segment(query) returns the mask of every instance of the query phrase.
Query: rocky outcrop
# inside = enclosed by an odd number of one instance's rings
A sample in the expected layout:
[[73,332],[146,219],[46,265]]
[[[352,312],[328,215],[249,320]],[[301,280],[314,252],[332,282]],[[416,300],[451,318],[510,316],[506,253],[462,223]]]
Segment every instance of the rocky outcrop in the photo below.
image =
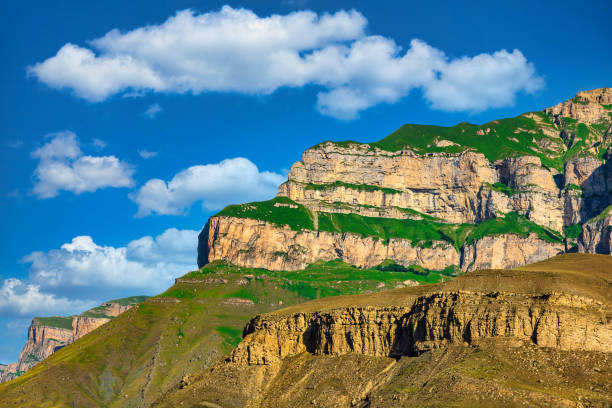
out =
[[452,265],[459,265],[459,254],[448,242],[436,242],[431,248],[414,246],[409,241],[401,239],[392,239],[387,243],[373,237],[363,237],[355,234],[305,230],[295,231],[287,227],[281,227],[262,221],[244,218],[222,217],[212,217],[207,226],[208,234],[201,235],[201,251],[207,253],[207,261],[225,260],[242,266],[275,270],[291,270],[302,269],[318,260],[341,259],[353,265],[361,267],[373,267],[388,259],[396,260],[406,266],[417,263],[429,269],[440,270]]
[[440,292],[434,294],[405,299],[406,307],[350,307],[310,313],[298,313],[284,317],[259,317],[251,321],[245,329],[245,337],[229,358],[232,363],[247,365],[274,364],[284,358],[304,352],[319,355],[340,355],[355,353],[373,356],[386,356],[395,357],[418,354],[430,350],[446,346],[450,343],[463,343],[474,344],[486,338],[503,337],[522,342],[532,342],[540,346],[571,350],[612,352],[612,325],[601,321],[600,306],[591,299],[555,294],[547,297],[520,295],[510,293]]
[[[609,362],[612,355],[612,299],[610,290],[612,258],[601,255],[567,254],[543,262],[513,270],[484,270],[472,272],[443,283],[354,296],[332,297],[292,306],[255,317],[245,327],[242,340],[224,361],[181,383],[153,404],[160,407],[186,406],[263,407],[292,406],[356,407],[439,406],[516,406],[520,405],[577,406],[584,400],[588,406],[609,406]],[[569,398],[551,400],[549,395],[559,395],[562,384],[570,385],[563,392]],[[593,390],[588,396],[578,392],[591,386]]]
[[602,214],[591,221],[586,223],[582,227],[582,232],[578,240],[578,247],[580,252],[607,254],[612,254],[612,206],[606,209]]
[[606,109],[600,105],[608,105],[612,104],[612,88],[601,88],[599,89],[579,92],[576,97],[567,101],[546,109],[546,112],[551,114],[558,120],[567,117],[589,124],[600,122],[608,113]]
[[26,372],[39,362],[45,359],[61,348],[72,343],[81,337],[89,333],[135,305],[135,303],[107,302],[80,315],[75,315],[71,317],[41,318],[34,318],[28,330],[28,337],[25,345],[20,354],[18,362],[8,365],[4,370],[0,370],[0,383],[10,380]]
[[510,234],[506,234],[502,236],[486,236],[477,241],[472,245],[466,246],[463,252],[463,256],[461,262],[462,269],[469,271],[480,269],[505,269],[512,268],[544,260],[564,252],[564,246],[559,243],[543,241],[534,234],[524,237]]
[[[273,364],[286,357],[305,352],[316,355],[341,355],[350,353],[395,357],[418,354],[454,343],[476,344],[484,339],[499,338],[514,341],[518,344],[531,343],[539,346],[574,351],[612,352],[612,304],[609,289],[612,262],[607,258],[577,254],[564,256],[517,271],[487,270],[464,275],[451,281],[428,287],[419,287],[337,300],[330,298],[256,317],[245,327],[243,340],[227,360],[238,365],[262,365]],[[588,277],[574,275],[573,268],[579,267]]]

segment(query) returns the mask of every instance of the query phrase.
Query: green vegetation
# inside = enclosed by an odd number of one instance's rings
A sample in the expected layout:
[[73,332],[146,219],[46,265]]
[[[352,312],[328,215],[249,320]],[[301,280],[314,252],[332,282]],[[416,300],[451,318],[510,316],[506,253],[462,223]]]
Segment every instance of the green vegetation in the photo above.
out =
[[588,105],[589,103],[589,101],[587,100],[585,100],[577,96],[573,98],[572,97],[572,102],[583,105]]
[[[400,219],[362,216],[357,214],[327,213],[320,212],[318,216],[318,230],[323,231],[341,233],[347,232],[380,240],[386,245],[392,238],[409,240],[413,246],[428,247],[445,242],[451,244],[458,250],[465,244],[470,244],[484,236],[510,233],[524,236],[535,232],[539,238],[551,242],[562,242],[561,235],[547,228],[539,225],[516,213],[509,213],[504,216],[486,220],[478,224],[451,224],[438,221],[431,217],[424,217],[420,219]],[[284,197],[280,197],[273,200],[228,207],[217,214],[242,218],[260,219],[279,226],[288,225],[294,230],[314,230],[312,216],[306,208]],[[273,204],[279,201],[292,204],[298,208],[278,207]],[[511,193],[508,189],[498,184],[497,188]],[[287,256],[284,252],[276,256]],[[238,207],[243,209],[238,211]]]
[[[326,296],[374,292],[395,287],[408,279],[426,283],[450,279],[446,276],[433,272],[423,276],[408,272],[384,272],[374,269],[360,269],[339,261],[318,262],[300,271],[274,271],[252,268],[243,268],[223,262],[214,262],[205,266],[199,271],[189,272],[163,294],[149,299],[115,318],[103,326],[104,330],[96,330],[56,352],[19,378],[0,386],[0,400],[7,406],[24,406],[20,401],[27,395],[29,406],[148,406],[164,392],[179,382],[186,373],[193,374],[213,365],[227,354],[241,339],[242,328],[254,316],[308,300]],[[253,303],[231,301],[235,297],[253,300]],[[149,386],[143,388],[142,376],[146,376]]]
[[406,272],[422,276],[426,276],[432,273],[447,276],[455,276],[460,275],[461,271],[458,266],[452,265],[442,270],[430,270],[416,264],[405,267],[405,266],[399,264],[392,260],[387,260],[374,268],[384,272]]
[[224,337],[225,342],[229,344],[232,348],[239,344],[242,339],[242,330],[233,327],[225,326],[220,326],[216,328],[217,332]]
[[568,190],[574,190],[582,192],[582,188],[579,186],[573,183],[569,183],[565,188]]
[[279,226],[288,225],[292,230],[310,229],[314,228],[311,214],[307,208],[285,197],[277,197],[271,200],[260,202],[256,202],[238,205],[230,205],[215,215],[218,216],[226,216],[261,220],[269,222]]
[[330,189],[341,187],[361,191],[371,192],[380,191],[386,194],[399,194],[403,193],[399,190],[390,188],[385,188],[377,186],[372,185],[360,184],[354,184],[346,183],[339,181],[333,183],[323,184],[319,184],[309,183],[304,185],[305,189],[316,190],[320,191]]
[[[541,152],[534,140],[538,140],[546,137],[537,123],[533,118],[524,115],[514,118],[504,119],[491,122],[479,126],[467,123],[463,123],[450,127],[419,125],[405,125],[379,142],[371,143],[370,146],[393,152],[408,147],[421,154],[433,152],[457,153],[469,148],[482,153],[491,161],[513,156],[532,155],[540,157],[543,164],[561,170],[563,165],[560,159],[550,158],[548,154]],[[461,146],[436,147],[435,142],[437,138],[449,140]],[[541,118],[548,118],[544,113],[535,113]],[[544,125],[549,126],[547,122],[543,120]]]
[[[544,166],[562,171],[565,162],[575,156],[592,154],[588,150],[591,145],[589,138],[591,132],[602,134],[607,128],[609,121],[604,119],[601,123],[589,127],[570,117],[562,117],[557,125],[552,121],[552,115],[542,112],[531,112],[512,118],[497,120],[481,125],[475,125],[465,122],[449,127],[407,124],[378,142],[370,143],[369,147],[395,152],[408,148],[419,154],[436,153],[456,154],[470,149],[482,153],[492,162],[503,158],[529,155],[539,157]],[[562,129],[569,133],[576,133],[575,141],[569,150],[547,150],[544,146],[562,142],[561,138],[550,137],[550,130],[561,133]],[[349,142],[331,142],[339,146],[351,146],[359,143],[351,141]],[[447,140],[456,144],[448,146],[437,146],[439,140]],[[574,102],[582,104],[589,103],[578,97]],[[609,105],[603,105],[607,109],[611,109]],[[612,112],[608,113],[612,118]]]
[[30,353],[30,354],[27,355],[23,361],[26,364],[36,363],[40,361],[40,359],[36,356],[35,355]]
[[35,317],[34,320],[41,324],[46,326],[53,327],[70,330],[73,330],[72,321],[72,317],[55,316],[51,317]]
[[522,236],[526,236],[534,232],[542,240],[555,243],[559,242],[563,242],[563,238],[557,232],[537,224],[529,220],[525,217],[514,212],[510,212],[503,217],[489,219],[477,224],[466,239],[464,243],[468,245],[486,236],[493,235],[510,233]]
[[569,226],[564,229],[564,234],[566,238],[571,239],[577,239],[580,234],[582,230],[581,224],[576,224]]
[[608,104],[606,105],[601,105],[605,108],[604,109],[608,110],[612,110],[612,104]]
[[139,296],[135,296],[127,297],[119,299],[111,300],[104,303],[113,303],[124,306],[133,305],[144,302],[145,300],[149,298],[149,296],[146,296],[143,295]]
[[509,197],[513,196],[513,195],[518,193],[519,192],[515,190],[505,184],[500,182],[493,183],[495,184],[486,183],[487,186],[492,190],[503,193]]

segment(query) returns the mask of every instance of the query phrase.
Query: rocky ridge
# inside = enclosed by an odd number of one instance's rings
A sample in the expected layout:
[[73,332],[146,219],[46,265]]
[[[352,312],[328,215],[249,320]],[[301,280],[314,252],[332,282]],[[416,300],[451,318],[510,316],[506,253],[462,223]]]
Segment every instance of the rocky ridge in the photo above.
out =
[[134,297],[110,301],[81,314],[68,317],[37,317],[33,319],[28,331],[28,337],[17,362],[7,365],[5,369],[0,371],[0,383],[10,380],[26,372],[41,361],[45,359],[58,350],[94,330],[144,300],[145,296],[136,296]]
[[[605,362],[612,356],[612,258],[601,255],[568,254],[515,270],[483,270],[470,273],[444,283],[373,294],[322,299],[255,317],[245,328],[242,341],[224,362],[176,388],[158,401],[158,406],[173,406],[184,403],[190,406],[208,405],[261,407],[304,404],[311,399],[318,406],[397,406],[401,393],[406,399],[417,390],[392,386],[401,380],[399,368],[411,361],[421,361],[418,371],[430,372],[451,363],[450,359],[427,363],[437,356],[461,351],[464,367],[459,359],[460,371],[443,377],[455,383],[455,387],[441,388],[436,392],[449,398],[471,398],[468,385],[474,381],[468,373],[466,386],[465,357],[478,350],[524,356],[532,348],[543,350],[531,369],[552,363],[553,381],[543,373],[535,384],[574,382],[555,359],[564,360],[568,371],[577,358]],[[479,380],[493,380],[474,389],[486,389],[493,385],[501,389],[499,406],[514,406],[511,402],[562,405],[573,406],[582,398],[569,392],[559,393],[559,389],[541,393],[536,385],[528,395],[523,394],[520,375],[506,364],[482,377],[481,372],[492,362],[479,359],[475,374]],[[588,374],[591,367],[580,368],[580,377],[588,376],[591,387],[586,406],[607,406],[612,378],[612,370],[597,367],[596,378]],[[372,404],[376,395],[384,394],[389,389],[396,390],[393,399],[385,404]],[[424,406],[431,398],[425,393],[416,402],[400,406]],[[329,388],[314,378],[324,378],[336,386]],[[423,381],[422,388],[433,381],[430,373]],[[550,395],[564,396],[565,400],[548,400]],[[491,407],[494,395],[483,398]],[[360,375],[356,374],[353,364],[358,362]],[[408,378],[419,377],[416,372]]]
[[[277,270],[299,270],[319,259],[341,259],[358,266],[371,267],[389,259],[406,266],[416,264],[426,268],[439,270],[453,265],[467,271],[485,267],[509,268],[548,258],[562,252],[576,250],[607,253],[602,247],[585,244],[595,229],[606,238],[605,226],[593,225],[581,232],[582,226],[612,203],[611,123],[612,111],[612,88],[603,88],[580,93],[570,100],[540,112],[534,112],[477,126],[463,123],[451,128],[408,124],[379,142],[366,144],[354,142],[324,142],[307,150],[291,168],[288,180],[279,187],[277,199],[267,203],[253,203],[228,207],[210,219],[200,236],[198,265],[223,258],[239,265]],[[520,216],[521,228],[504,219],[508,214]],[[304,217],[300,224],[292,221]]]

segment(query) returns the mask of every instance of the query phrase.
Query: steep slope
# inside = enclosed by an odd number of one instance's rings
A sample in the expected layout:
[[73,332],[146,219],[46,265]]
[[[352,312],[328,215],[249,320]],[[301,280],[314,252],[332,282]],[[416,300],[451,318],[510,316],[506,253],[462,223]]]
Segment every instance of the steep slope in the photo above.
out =
[[146,296],[135,296],[126,298],[112,300],[78,315],[71,316],[35,317],[28,330],[28,337],[17,363],[10,364],[7,368],[0,373],[0,382],[8,381],[21,375],[58,350],[90,332],[146,299]]
[[379,291],[388,288],[412,286],[422,282],[434,282],[450,278],[452,270],[440,273],[421,270],[394,272],[399,266],[387,263],[382,270],[368,270],[358,269],[338,261],[328,263],[320,262],[302,271],[280,272],[236,267],[222,262],[211,263],[200,271],[192,272],[177,280],[175,285],[162,294],[149,299],[55,353],[15,380],[0,385],[0,399],[3,407],[36,407],[59,406],[98,407],[146,407],[163,392],[187,376],[214,364],[221,359],[240,341],[243,327],[255,315],[307,300],[334,295]]
[[210,406],[237,407],[314,406],[337,407],[360,406],[609,406],[612,401],[612,257],[600,255],[569,254],[514,270],[485,270],[469,273],[448,282],[374,294],[328,298],[286,308],[254,318],[245,328],[243,340],[224,362],[177,386],[159,400],[156,406]]
[[[432,269],[442,269],[453,265],[467,271],[485,267],[509,268],[545,259],[562,252],[576,250],[583,224],[612,204],[612,88],[602,88],[578,94],[575,98],[540,112],[527,113],[515,118],[497,120],[479,126],[463,123],[450,127],[406,125],[378,142],[366,144],[354,142],[324,142],[307,150],[291,168],[287,182],[280,186],[277,199],[228,207],[210,219],[200,236],[198,265],[218,259],[226,259],[239,265],[279,270],[300,269],[319,259],[341,259],[357,266],[372,267],[389,258],[405,266],[416,264]],[[598,246],[580,245],[580,250],[598,252]],[[598,224],[584,233],[593,235],[592,228],[604,234]]]

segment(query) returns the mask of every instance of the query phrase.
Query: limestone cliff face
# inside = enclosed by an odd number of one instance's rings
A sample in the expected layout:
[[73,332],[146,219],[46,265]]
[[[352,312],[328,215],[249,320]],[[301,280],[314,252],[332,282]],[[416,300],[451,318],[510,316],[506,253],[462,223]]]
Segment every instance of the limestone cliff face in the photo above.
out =
[[461,269],[468,271],[483,269],[505,269],[512,268],[536,262],[550,258],[561,253],[565,250],[562,245],[541,240],[534,234],[525,237],[509,234],[505,234],[501,236],[486,236],[471,245],[465,247],[461,263]]
[[459,251],[447,242],[442,241],[434,242],[431,247],[414,246],[407,240],[391,238],[387,244],[379,239],[348,233],[336,233],[306,230],[296,231],[258,220],[229,217],[212,217],[209,221],[206,234],[201,234],[201,251],[208,254],[207,262],[218,260],[226,260],[238,265],[275,270],[291,270],[302,269],[318,260],[342,259],[346,262],[359,267],[373,267],[389,259],[405,266],[417,264],[429,269],[440,270],[455,265],[465,270],[471,270],[485,268],[509,268],[546,259],[563,252],[563,245],[542,241],[532,234],[526,237],[508,234],[485,237]]
[[[314,227],[297,231],[279,223],[230,216],[212,217],[200,236],[199,266],[216,259],[225,259],[240,265],[275,269],[300,269],[317,260],[339,258],[358,266],[371,267],[389,258],[404,265],[416,263],[429,269],[441,269],[455,264],[466,270],[485,267],[512,267],[545,259],[566,249],[562,244],[551,243],[537,235],[514,235],[494,231],[472,243],[456,249],[446,241],[433,241],[429,247],[403,239],[389,239],[388,243],[373,237],[345,232],[329,232],[330,228],[319,229],[318,214],[354,214],[359,216],[400,219],[431,219],[450,224],[478,224],[508,213],[517,213],[541,227],[555,231],[561,236],[566,228],[588,221],[612,203],[612,161],[599,151],[611,147],[610,110],[612,89],[604,88],[580,93],[574,98],[541,112],[523,115],[522,121],[532,120],[533,130],[517,127],[506,139],[537,147],[533,152],[548,152],[565,165],[543,165],[544,156],[528,155],[519,151],[507,153],[508,157],[492,161],[474,147],[463,147],[440,136],[434,137],[435,148],[450,147],[456,150],[440,152],[406,147],[395,151],[387,151],[374,144],[325,142],[306,150],[301,159],[292,166],[287,181],[279,187],[278,195],[304,206],[310,213]],[[476,133],[478,137],[487,138],[496,131],[482,125]],[[568,160],[562,155],[583,145],[585,150]],[[576,243],[574,237],[568,238],[567,249]],[[522,143],[518,135],[533,139]],[[413,134],[416,139],[422,136],[417,128]],[[400,143],[410,143],[410,135]],[[464,244],[454,240],[456,247]]]
[[546,109],[546,111],[551,113],[558,120],[562,120],[563,117],[568,117],[589,124],[598,122],[607,114],[607,110],[600,105],[608,105],[612,104],[612,89],[608,88],[603,88],[595,90],[579,92],[575,98]]
[[441,292],[420,296],[406,297],[404,306],[384,307],[349,307],[279,316],[260,316],[252,320],[245,329],[243,340],[230,356],[230,362],[241,365],[270,365],[290,356],[305,352],[317,355],[340,355],[354,353],[372,356],[392,356],[411,355],[457,343],[475,344],[484,339],[500,337],[519,342],[531,342],[539,346],[576,351],[612,352],[612,324],[604,316],[610,317],[610,307],[590,298],[556,293],[540,296],[503,292],[483,293],[467,291]]
[[[134,306],[134,304],[123,304],[108,302],[94,309],[97,315],[91,316],[84,314],[71,316],[71,328],[53,326],[44,319],[34,318],[28,330],[28,337],[25,345],[20,354],[18,362],[10,364],[4,369],[0,371],[0,383],[10,380],[24,373],[59,349],[73,342],[104,324],[120,314]],[[70,318],[58,318],[66,321],[70,324]]]
[[417,263],[429,269],[440,270],[452,265],[460,265],[459,253],[447,242],[436,242],[431,248],[415,247],[409,241],[401,239],[391,239],[388,244],[379,239],[348,233],[337,233],[305,230],[295,231],[286,226],[281,227],[262,221],[244,218],[224,217],[212,217],[206,228],[209,234],[201,234],[200,251],[207,254],[207,262],[223,259],[242,266],[278,270],[291,270],[302,269],[318,260],[341,259],[353,265],[361,267],[374,267],[386,259],[392,259],[407,266]]

